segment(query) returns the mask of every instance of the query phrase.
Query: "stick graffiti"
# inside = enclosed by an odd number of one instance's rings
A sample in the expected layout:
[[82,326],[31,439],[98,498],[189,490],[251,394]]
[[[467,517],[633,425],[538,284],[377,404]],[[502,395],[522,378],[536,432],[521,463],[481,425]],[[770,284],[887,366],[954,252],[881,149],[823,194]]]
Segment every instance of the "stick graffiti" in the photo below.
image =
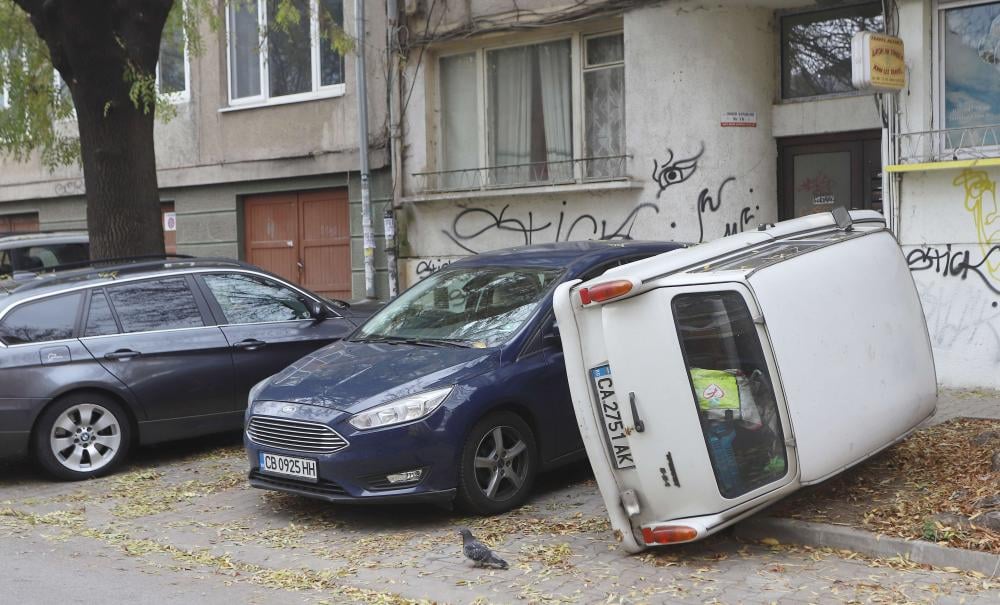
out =
[[468,242],[493,231],[514,233],[526,245],[534,244],[537,236],[540,241],[570,241],[574,236],[600,240],[631,239],[631,233],[640,214],[647,211],[657,215],[660,209],[653,203],[639,203],[622,220],[610,222],[587,213],[574,215],[565,209],[567,202],[563,201],[563,206],[556,219],[536,225],[534,213],[530,210],[519,218],[508,213],[510,205],[505,205],[498,214],[486,208],[468,208],[459,213],[453,221],[450,229],[441,230],[443,234],[462,249],[473,254],[479,253]]
[[697,170],[698,161],[704,152],[704,142],[698,153],[690,157],[674,161],[674,154],[671,149],[667,149],[668,157],[661,165],[654,157],[654,166],[652,174],[652,178],[659,188],[656,196],[658,200],[661,195],[668,187],[688,180]]
[[994,292],[1000,295],[1000,284],[992,279],[988,267],[992,264],[1000,263],[1000,244],[992,246],[978,262],[972,262],[970,250],[952,251],[952,244],[947,244],[944,249],[929,246],[910,250],[906,256],[909,269],[914,272],[930,271],[942,277],[957,277],[962,280],[967,279],[970,273],[980,278],[985,286]]

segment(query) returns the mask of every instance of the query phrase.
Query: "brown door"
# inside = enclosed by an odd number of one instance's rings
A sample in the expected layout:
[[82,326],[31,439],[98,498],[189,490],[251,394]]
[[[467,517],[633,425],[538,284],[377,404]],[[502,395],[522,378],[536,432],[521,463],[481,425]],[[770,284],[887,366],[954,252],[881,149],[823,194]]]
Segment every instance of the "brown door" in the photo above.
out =
[[248,196],[245,201],[245,256],[248,261],[297,284],[329,297],[346,299],[351,297],[351,273],[349,207],[346,189]]
[[19,214],[0,216],[0,232],[37,232],[39,229],[39,218],[37,213],[27,213],[23,214]]
[[867,209],[882,211],[880,130],[872,130],[819,136],[779,139],[779,190],[781,198],[779,206],[779,219],[783,220],[821,212],[827,212],[840,205],[848,209]]
[[165,254],[172,255],[177,253],[177,249],[176,245],[177,239],[175,206],[173,202],[161,202],[161,215],[164,234]]

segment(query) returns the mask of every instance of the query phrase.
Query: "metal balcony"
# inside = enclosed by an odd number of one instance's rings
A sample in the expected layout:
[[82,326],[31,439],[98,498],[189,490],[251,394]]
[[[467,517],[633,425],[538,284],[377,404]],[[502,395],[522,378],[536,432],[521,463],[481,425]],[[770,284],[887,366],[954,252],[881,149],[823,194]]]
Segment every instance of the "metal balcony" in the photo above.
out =
[[624,180],[628,178],[627,161],[630,156],[621,155],[584,158],[560,161],[527,163],[430,172],[412,173],[418,182],[417,186],[420,193],[434,193],[471,191],[574,184],[603,181]]
[[996,159],[1000,157],[1000,125],[991,125],[977,127],[944,129],[902,133],[895,136],[899,151],[898,165],[927,164],[945,162]]

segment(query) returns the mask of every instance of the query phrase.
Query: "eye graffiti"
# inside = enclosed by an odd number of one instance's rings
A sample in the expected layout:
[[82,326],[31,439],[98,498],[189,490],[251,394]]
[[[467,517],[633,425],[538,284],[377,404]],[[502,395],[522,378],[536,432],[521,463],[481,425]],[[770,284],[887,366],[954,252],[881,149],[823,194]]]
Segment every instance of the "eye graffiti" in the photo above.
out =
[[654,157],[654,166],[652,177],[659,187],[656,197],[659,198],[662,193],[668,187],[685,181],[691,177],[697,169],[697,162],[704,152],[704,145],[702,142],[699,152],[694,156],[674,161],[674,154],[671,149],[667,149],[668,157],[661,165]]

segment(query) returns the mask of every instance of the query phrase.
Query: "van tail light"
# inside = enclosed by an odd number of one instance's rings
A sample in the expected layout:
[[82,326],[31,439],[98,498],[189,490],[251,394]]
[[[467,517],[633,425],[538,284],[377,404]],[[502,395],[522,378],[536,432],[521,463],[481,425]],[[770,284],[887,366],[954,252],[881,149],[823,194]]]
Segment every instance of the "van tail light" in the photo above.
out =
[[646,527],[642,528],[643,539],[646,544],[666,544],[684,542],[694,540],[698,535],[698,531],[694,528],[686,526],[674,525],[667,525],[665,526],[657,526],[652,528]]
[[582,304],[586,305],[592,302],[603,302],[626,295],[633,289],[633,283],[629,280],[617,280],[598,284],[585,288],[581,288],[579,292]]

